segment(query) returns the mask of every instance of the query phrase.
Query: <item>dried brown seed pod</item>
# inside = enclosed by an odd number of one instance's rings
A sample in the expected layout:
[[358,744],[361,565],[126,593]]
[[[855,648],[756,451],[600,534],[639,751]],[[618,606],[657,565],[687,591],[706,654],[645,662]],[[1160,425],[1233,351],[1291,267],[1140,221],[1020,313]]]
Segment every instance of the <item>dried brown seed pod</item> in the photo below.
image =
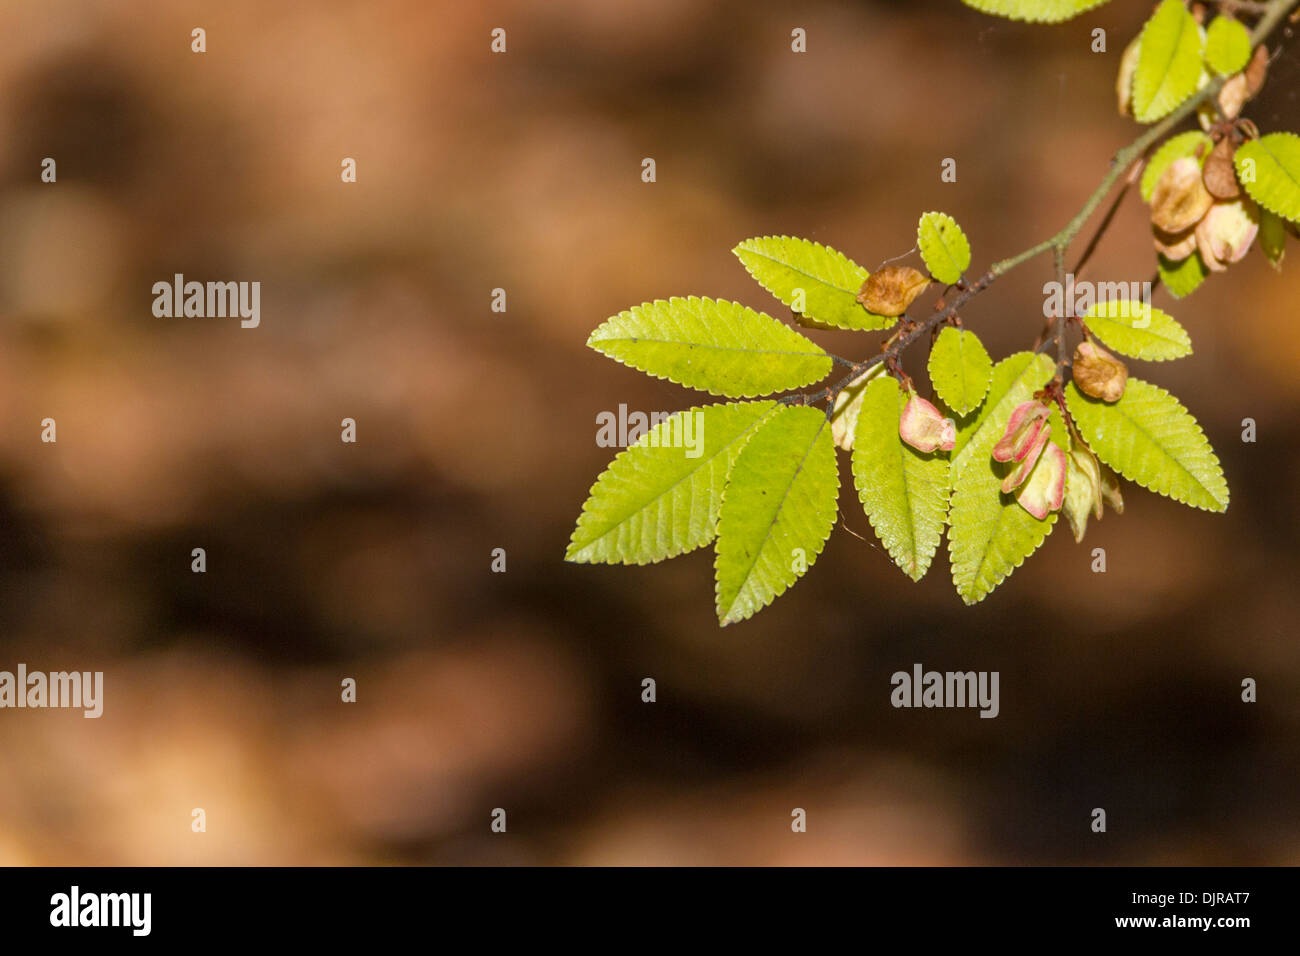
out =
[[1203,183],[1200,163],[1193,157],[1183,157],[1172,162],[1157,181],[1151,196],[1151,219],[1156,228],[1168,234],[1176,235],[1195,225],[1213,204],[1213,198]]
[[1229,120],[1234,120],[1240,115],[1242,107],[1250,97],[1247,78],[1243,72],[1234,75],[1225,82],[1218,95],[1218,102],[1221,113]]
[[1140,35],[1130,42],[1122,54],[1119,70],[1116,81],[1116,90],[1118,110],[1121,116],[1131,117],[1133,113],[1132,106],[1133,82],[1140,55]]
[[1190,256],[1196,249],[1195,229],[1189,229],[1177,235],[1170,235],[1153,228],[1154,244],[1156,250],[1172,262],[1177,262]]
[[1129,372],[1123,362],[1091,341],[1084,341],[1077,346],[1073,359],[1073,380],[1077,387],[1087,395],[1108,402],[1118,401],[1123,396]]
[[1267,50],[1262,44],[1255,49],[1252,58],[1244,70],[1244,74],[1246,78],[1248,98],[1253,98],[1263,86],[1266,80],[1269,58]]
[[1202,172],[1203,182],[1208,192],[1217,200],[1233,200],[1242,193],[1237,178],[1233,159],[1235,151],[1231,137],[1225,136],[1212,150],[1206,160]]
[[864,283],[856,299],[869,311],[882,316],[901,316],[928,285],[930,280],[916,269],[904,266],[887,266],[873,273]]
[[1195,229],[1197,247],[1206,265],[1213,271],[1222,271],[1230,264],[1240,261],[1247,254],[1259,231],[1259,211],[1255,203],[1247,197],[1243,196],[1235,201],[1215,203]]

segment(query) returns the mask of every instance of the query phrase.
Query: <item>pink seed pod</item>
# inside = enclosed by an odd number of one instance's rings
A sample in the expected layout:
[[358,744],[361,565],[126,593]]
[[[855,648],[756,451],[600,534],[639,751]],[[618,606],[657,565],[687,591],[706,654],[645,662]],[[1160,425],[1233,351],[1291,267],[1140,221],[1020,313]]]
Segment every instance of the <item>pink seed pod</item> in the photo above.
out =
[[1038,520],[1044,520],[1049,513],[1060,510],[1064,497],[1067,462],[1065,452],[1056,444],[1047,444],[1029,480],[1022,488],[1017,498],[1020,505]]
[[954,422],[944,417],[934,405],[913,393],[900,415],[899,436],[904,442],[922,453],[930,453],[937,450],[950,451],[955,447],[956,429]]
[[1032,400],[1020,404],[1012,412],[1003,435],[991,452],[993,459],[1000,462],[1023,461],[1031,452],[1040,432],[1047,427],[1046,422],[1051,409],[1040,401]]

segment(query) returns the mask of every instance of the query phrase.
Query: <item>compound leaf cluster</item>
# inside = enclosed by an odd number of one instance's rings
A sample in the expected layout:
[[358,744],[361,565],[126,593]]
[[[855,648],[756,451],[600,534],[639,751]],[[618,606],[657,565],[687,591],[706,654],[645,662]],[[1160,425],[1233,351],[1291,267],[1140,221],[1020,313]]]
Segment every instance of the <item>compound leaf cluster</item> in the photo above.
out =
[[[1185,505],[1216,512],[1227,510],[1230,494],[1218,459],[1193,415],[1167,391],[1134,376],[1098,344],[1129,359],[1160,362],[1191,355],[1191,337],[1169,313],[1127,296],[1098,298],[1078,320],[1083,336],[1072,371],[1040,350],[1016,352],[995,363],[981,341],[941,301],[925,327],[905,313],[931,280],[968,296],[993,276],[967,284],[972,248],[962,228],[945,212],[927,212],[917,221],[916,248],[927,272],[890,264],[874,276],[841,252],[818,242],[784,235],[748,238],[732,250],[751,276],[806,328],[895,332],[876,356],[856,362],[832,356],[794,327],[739,303],[694,296],[645,303],[611,317],[589,336],[590,347],[652,376],[733,399],[755,399],[805,387],[828,377],[836,361],[852,371],[817,394],[699,406],[665,418],[616,456],[592,487],[565,554],[573,562],[637,564],[661,561],[713,543],[716,613],[723,626],[750,618],[790,588],[818,559],[837,520],[840,485],[835,448],[849,452],[854,489],[870,525],[893,562],[913,581],[926,575],[946,533],[951,577],[959,598],[970,605],[984,599],[1040,547],[1064,513],[1077,542],[1104,506],[1124,510],[1116,474]],[[1211,123],[1202,104],[1203,128],[1167,137],[1149,157],[1138,186],[1144,202],[1170,202],[1171,184],[1191,192],[1175,197],[1198,211],[1239,203],[1235,218],[1208,219],[1156,237],[1159,280],[1175,298],[1188,295],[1208,276],[1240,258],[1255,238],[1275,267],[1300,215],[1300,136]],[[1122,111],[1147,124],[1166,117],[1211,82],[1211,72],[1252,96],[1262,55],[1241,23],[1221,14],[1204,30],[1183,0],[1161,0],[1124,56],[1118,91]],[[963,0],[968,6],[1010,19],[1055,24],[1101,5],[1104,0]],[[928,400],[900,366],[896,352],[931,328]],[[1200,178],[1214,199],[1195,196]]]

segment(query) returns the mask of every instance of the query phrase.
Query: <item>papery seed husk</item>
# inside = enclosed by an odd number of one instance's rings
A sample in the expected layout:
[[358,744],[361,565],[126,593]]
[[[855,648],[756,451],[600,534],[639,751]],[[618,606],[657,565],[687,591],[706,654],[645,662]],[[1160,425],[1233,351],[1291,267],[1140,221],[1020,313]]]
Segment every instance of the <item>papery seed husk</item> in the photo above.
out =
[[1038,520],[1044,520],[1050,512],[1059,510],[1063,506],[1067,466],[1066,455],[1060,447],[1049,443],[1041,455],[1033,472],[1016,497],[1021,506]]
[[1140,55],[1140,34],[1128,44],[1122,55],[1116,81],[1116,92],[1119,115],[1131,117],[1133,113],[1132,107],[1133,79],[1136,72]]
[[1243,72],[1234,75],[1225,82],[1218,95],[1218,101],[1220,110],[1227,119],[1234,120],[1239,116],[1242,108],[1249,97],[1247,80]]
[[1041,402],[1033,399],[1016,405],[1009,417],[1003,433],[991,451],[992,458],[996,461],[1022,461],[1028,453],[1040,430],[1046,427],[1046,422],[1051,410]]
[[1090,449],[1077,443],[1072,443],[1070,455],[1076,465],[1086,476],[1092,491],[1093,509],[1094,516],[1099,520],[1103,517],[1103,509],[1101,483],[1101,465]]
[[1214,148],[1206,159],[1202,172],[1203,182],[1208,192],[1217,200],[1231,200],[1237,198],[1241,192],[1233,160],[1235,151],[1231,137],[1225,136]]
[[1153,227],[1154,245],[1156,250],[1172,262],[1178,262],[1190,256],[1196,249],[1196,240],[1194,227],[1176,236],[1170,236]]
[[1002,493],[1010,493],[1022,485],[1031,474],[1038,463],[1045,448],[1055,448],[1049,442],[1051,427],[1046,422],[1036,434],[1022,459],[1004,478],[1001,488]]
[[1200,163],[1193,157],[1183,157],[1171,163],[1158,180],[1151,195],[1151,216],[1153,224],[1162,231],[1169,234],[1178,234],[1195,225],[1213,204],[1213,198],[1206,189],[1202,180]]
[[869,311],[878,315],[890,317],[901,316],[929,284],[929,279],[914,268],[903,266],[887,266],[874,273],[863,283],[857,299]]
[[1208,233],[1203,231],[1198,227],[1195,233],[1197,248],[1203,263],[1210,273],[1220,273],[1226,271],[1227,266],[1215,257],[1213,247],[1210,243]]
[[901,440],[922,453],[931,453],[937,450],[951,451],[955,444],[955,424],[944,416],[933,404],[913,393],[900,414],[899,433]]
[[836,445],[846,451],[852,451],[859,417],[866,388],[869,382],[885,372],[884,363],[880,363],[867,370],[837,394],[832,409],[831,421],[832,439]]
[[1256,48],[1252,57],[1244,71],[1247,83],[1247,93],[1249,98],[1253,98],[1260,90],[1266,81],[1269,58],[1267,50],[1262,44]]
[[1100,480],[1100,466],[1095,456],[1086,446],[1071,438],[1067,460],[1067,477],[1062,511],[1070,524],[1076,543],[1082,541],[1090,517],[1102,518],[1102,506]]
[[1215,203],[1196,228],[1197,247],[1212,270],[1211,257],[1220,267],[1219,271],[1229,265],[1240,261],[1248,252],[1258,233],[1259,227],[1259,217],[1258,208],[1252,199],[1244,196],[1230,202]]
[[1117,514],[1122,514],[1124,510],[1124,504],[1119,482],[1117,475],[1104,465],[1100,468],[1101,474],[1100,484],[1102,500],[1104,504]]
[[1072,372],[1074,382],[1079,389],[1091,397],[1111,403],[1118,401],[1124,393],[1129,372],[1122,361],[1092,342],[1084,341],[1077,346],[1074,354]]

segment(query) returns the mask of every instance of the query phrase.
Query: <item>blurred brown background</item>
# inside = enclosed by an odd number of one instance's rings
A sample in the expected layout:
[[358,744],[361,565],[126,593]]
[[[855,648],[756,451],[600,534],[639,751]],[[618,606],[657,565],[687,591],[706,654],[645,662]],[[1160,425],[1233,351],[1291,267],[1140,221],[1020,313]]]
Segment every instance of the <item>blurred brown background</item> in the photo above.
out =
[[[1064,27],[1030,27],[984,17],[952,0],[904,3],[579,0],[549,2],[30,0],[0,10],[0,668],[105,670],[105,713],[0,710],[0,862],[12,864],[357,863],[1294,863],[1300,861],[1300,661],[1296,649],[1299,250],[1279,276],[1256,254],[1171,310],[1192,332],[1194,358],[1136,370],[1184,398],[1222,455],[1234,498],[1226,516],[1205,515],[1126,485],[1127,514],[1093,525],[1082,547],[1063,530],[982,606],[962,607],[941,561],[915,586],[872,544],[839,530],[807,578],[752,622],[717,628],[708,550],[645,569],[565,565],[561,554],[587,489],[613,452],[595,445],[595,415],[605,409],[678,410],[699,398],[587,351],[585,335],[609,314],[655,296],[715,294],[783,315],[728,251],[739,239],[776,232],[818,238],[871,267],[910,248],[919,212],[942,208],[965,226],[980,269],[1049,235],[1069,218],[1137,128],[1115,114],[1112,87],[1119,54],[1151,5],[1119,0]],[[889,707],[889,674],[912,666],[1001,671],[1001,717]],[[234,320],[154,318],[151,285],[178,271],[193,279],[262,281],[262,326],[245,331]],[[1040,327],[1046,259],[1010,275],[964,314],[997,356],[1027,345]],[[1093,278],[1147,280],[1154,267],[1141,204],[1131,199],[1094,263]],[[1250,113],[1265,130],[1300,126],[1295,40]],[[875,340],[828,332],[819,340],[840,353],[868,354]],[[870,532],[846,481],[843,524]],[[491,808],[508,809],[509,834],[489,833]],[[1109,53],[1090,53],[1092,27],[1109,29]],[[508,54],[489,53],[491,28],[507,29]],[[1239,701],[1244,676],[1259,680],[1259,704]],[[38,182],[44,156],[57,158],[58,184]],[[1106,548],[1109,572],[1090,574],[1091,547]],[[357,678],[359,702],[340,704],[339,682]],[[341,418],[357,419],[358,444],[339,442]],[[340,183],[341,158],[357,158],[359,182]],[[190,573],[191,548],[207,548],[208,573]],[[939,182],[942,158],[958,159],[958,183]],[[790,833],[791,808],[808,810],[808,833]],[[58,419],[58,444],[38,440],[45,416]],[[1107,808],[1109,833],[1089,832],[1095,806]],[[644,676],[657,678],[659,703],[640,702]],[[492,288],[508,290],[508,313],[489,311]],[[658,183],[640,182],[643,156],[657,159]],[[495,547],[508,550],[508,573],[489,573]],[[807,30],[808,53],[790,53],[793,27]],[[1239,441],[1246,416],[1258,420],[1258,444]],[[207,833],[190,832],[191,808],[207,810]],[[209,52],[190,52],[190,29],[202,26]]]

